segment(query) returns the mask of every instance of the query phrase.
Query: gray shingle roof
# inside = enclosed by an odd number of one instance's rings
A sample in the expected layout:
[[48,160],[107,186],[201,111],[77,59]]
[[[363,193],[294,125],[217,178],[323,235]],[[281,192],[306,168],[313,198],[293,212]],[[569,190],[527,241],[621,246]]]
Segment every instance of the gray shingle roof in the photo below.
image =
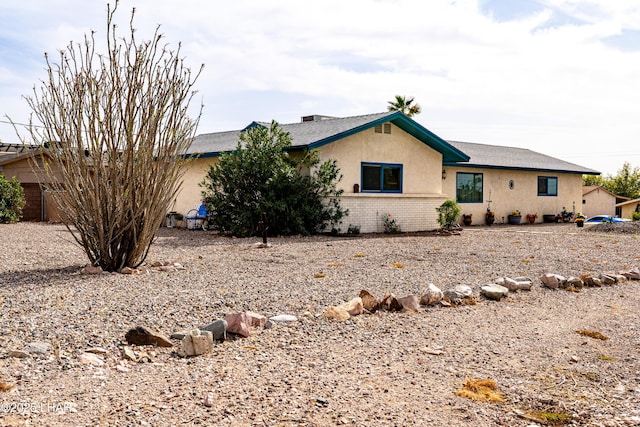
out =
[[468,155],[470,159],[468,163],[457,163],[445,162],[445,165],[452,165],[466,167],[476,167],[500,169],[510,169],[572,173],[581,174],[600,175],[599,171],[594,170],[527,149],[512,147],[483,144],[455,141],[447,141],[447,142]]
[[[416,138],[443,154],[443,158],[450,161],[466,161],[468,157],[442,139],[403,114],[398,112],[386,112],[380,113],[341,118],[327,118],[311,121],[287,124],[280,124],[281,128],[292,136],[292,148],[301,148],[314,149],[386,122],[391,122]],[[234,150],[237,146],[239,135],[243,130],[203,134],[197,136],[187,154],[198,154],[204,157],[218,156],[221,152]],[[254,126],[269,126],[269,123],[259,122],[253,122],[247,128]]]

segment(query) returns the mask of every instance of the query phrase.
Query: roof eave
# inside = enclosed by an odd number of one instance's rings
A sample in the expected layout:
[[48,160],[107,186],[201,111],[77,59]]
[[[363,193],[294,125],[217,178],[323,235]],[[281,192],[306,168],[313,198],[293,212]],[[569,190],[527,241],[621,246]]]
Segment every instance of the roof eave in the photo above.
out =
[[510,166],[486,165],[480,164],[466,163],[462,164],[453,162],[443,162],[443,166],[484,169],[501,170],[512,170],[536,172],[559,173],[587,175],[600,175],[601,173],[597,171],[581,170],[548,169],[546,168],[522,167]]

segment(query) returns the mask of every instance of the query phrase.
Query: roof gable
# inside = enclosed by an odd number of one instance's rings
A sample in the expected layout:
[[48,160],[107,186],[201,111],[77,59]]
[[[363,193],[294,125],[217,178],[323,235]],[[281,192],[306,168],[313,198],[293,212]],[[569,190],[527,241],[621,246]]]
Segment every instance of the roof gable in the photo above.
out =
[[587,168],[527,149],[513,147],[482,144],[456,141],[447,141],[452,145],[470,156],[469,162],[462,164],[457,164],[445,162],[446,166],[454,166],[497,169],[506,169],[530,171],[595,175],[600,175],[599,171]]
[[[470,158],[461,151],[405,115],[400,112],[386,112],[374,114],[341,118],[322,118],[318,120],[287,124],[279,124],[282,130],[288,132],[292,138],[292,150],[316,149],[384,123],[390,122],[443,155],[443,160],[453,162],[465,162]],[[255,126],[270,126],[266,122],[253,122],[242,130],[198,135],[187,154],[198,154],[204,157],[216,156],[225,151],[231,151],[236,148],[240,133]]]

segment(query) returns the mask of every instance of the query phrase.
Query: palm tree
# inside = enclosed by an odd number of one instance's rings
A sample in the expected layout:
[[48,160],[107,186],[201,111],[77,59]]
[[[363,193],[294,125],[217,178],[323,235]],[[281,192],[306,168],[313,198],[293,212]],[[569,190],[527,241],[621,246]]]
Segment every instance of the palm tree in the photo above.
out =
[[418,103],[412,105],[414,101],[414,97],[410,97],[408,100],[406,96],[395,95],[395,101],[388,101],[388,111],[399,111],[405,114],[409,117],[411,117],[421,112],[421,107]]

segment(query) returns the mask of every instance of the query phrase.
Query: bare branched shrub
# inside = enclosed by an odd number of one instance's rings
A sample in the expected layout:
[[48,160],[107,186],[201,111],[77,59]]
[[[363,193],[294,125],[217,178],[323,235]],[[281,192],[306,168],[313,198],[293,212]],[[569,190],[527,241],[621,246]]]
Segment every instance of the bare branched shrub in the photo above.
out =
[[43,147],[43,164],[33,163],[38,172],[47,178],[43,183],[62,210],[63,221],[87,254],[91,263],[109,271],[117,271],[126,266],[135,267],[144,261],[157,231],[180,185],[188,160],[179,155],[187,151],[195,134],[202,107],[194,121],[186,114],[194,94],[193,87],[202,69],[193,74],[180,57],[180,44],[176,51],[168,50],[157,27],[152,40],[137,44],[133,24],[134,10],[131,16],[128,37],[118,37],[113,19],[117,4],[108,8],[106,38],[107,54],[96,54],[95,32],[85,36],[83,44],[70,43],[65,50],[60,51],[59,63],[53,63],[45,53],[48,76],[27,100],[32,112],[30,132],[32,140]]

